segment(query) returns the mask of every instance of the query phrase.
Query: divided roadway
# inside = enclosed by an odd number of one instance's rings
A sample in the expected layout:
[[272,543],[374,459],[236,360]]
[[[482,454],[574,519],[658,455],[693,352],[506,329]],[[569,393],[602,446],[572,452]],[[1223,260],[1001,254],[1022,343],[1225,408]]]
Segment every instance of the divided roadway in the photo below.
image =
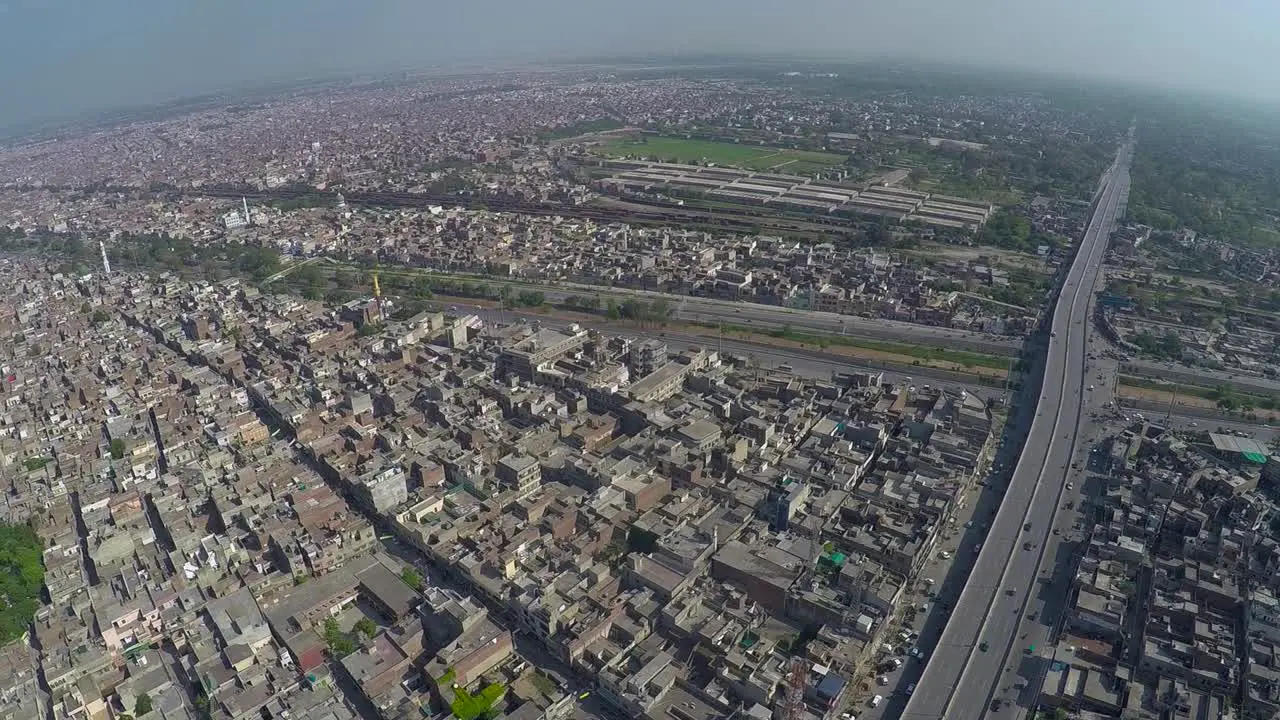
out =
[[[1053,316],[1040,398],[1025,444],[985,543],[981,546],[973,569],[939,641],[901,717],[908,720],[977,720],[987,714],[991,701],[1003,685],[1013,683],[1013,668],[1034,638],[1021,636],[1023,621],[1038,578],[1041,558],[1053,556],[1061,539],[1050,534],[1081,425],[1081,401],[1085,388],[1086,343],[1093,289],[1113,226],[1127,199],[1132,141],[1121,147],[1062,288]],[[1028,635],[1046,636],[1046,625],[1029,622]],[[993,716],[1016,716],[1017,708],[1007,705]]]

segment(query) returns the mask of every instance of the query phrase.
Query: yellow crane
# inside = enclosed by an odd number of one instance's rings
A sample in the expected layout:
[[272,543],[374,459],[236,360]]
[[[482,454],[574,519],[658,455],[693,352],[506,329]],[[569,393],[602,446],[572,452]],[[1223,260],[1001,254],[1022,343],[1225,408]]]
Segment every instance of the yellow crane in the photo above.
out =
[[379,323],[385,322],[386,318],[384,312],[382,296],[380,288],[378,271],[372,272],[372,282],[374,299],[378,307]]

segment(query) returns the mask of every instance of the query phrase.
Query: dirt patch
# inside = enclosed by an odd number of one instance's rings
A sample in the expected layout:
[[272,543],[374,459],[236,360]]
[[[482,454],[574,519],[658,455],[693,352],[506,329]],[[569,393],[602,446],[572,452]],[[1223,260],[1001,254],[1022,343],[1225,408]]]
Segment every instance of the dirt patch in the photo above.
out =
[[1167,404],[1172,400],[1175,400],[1174,405],[1179,406],[1212,409],[1216,409],[1216,403],[1204,398],[1191,395],[1178,395],[1175,399],[1172,392],[1133,387],[1128,385],[1121,384],[1117,389],[1117,396],[1123,399],[1134,399]]

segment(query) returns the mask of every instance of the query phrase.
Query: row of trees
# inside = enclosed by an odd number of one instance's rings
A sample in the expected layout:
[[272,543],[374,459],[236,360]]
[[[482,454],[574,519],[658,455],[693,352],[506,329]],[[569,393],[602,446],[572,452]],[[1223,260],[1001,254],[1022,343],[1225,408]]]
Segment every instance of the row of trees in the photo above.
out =
[[619,303],[611,297],[606,304],[606,316],[612,320],[624,319],[633,321],[642,325],[661,325],[667,322],[671,314],[670,304],[666,300],[660,299],[647,302],[642,300],[629,300]]

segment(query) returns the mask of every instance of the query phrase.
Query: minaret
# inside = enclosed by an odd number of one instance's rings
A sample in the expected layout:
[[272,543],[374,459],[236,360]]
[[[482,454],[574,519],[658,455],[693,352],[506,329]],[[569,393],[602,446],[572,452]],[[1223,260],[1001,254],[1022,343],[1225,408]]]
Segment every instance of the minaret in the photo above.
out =
[[100,247],[103,270],[105,276],[110,278],[111,272],[108,255],[105,247],[105,243],[100,240],[99,243]]
[[243,217],[246,225],[252,225],[252,221],[247,203],[247,198],[242,195]]

